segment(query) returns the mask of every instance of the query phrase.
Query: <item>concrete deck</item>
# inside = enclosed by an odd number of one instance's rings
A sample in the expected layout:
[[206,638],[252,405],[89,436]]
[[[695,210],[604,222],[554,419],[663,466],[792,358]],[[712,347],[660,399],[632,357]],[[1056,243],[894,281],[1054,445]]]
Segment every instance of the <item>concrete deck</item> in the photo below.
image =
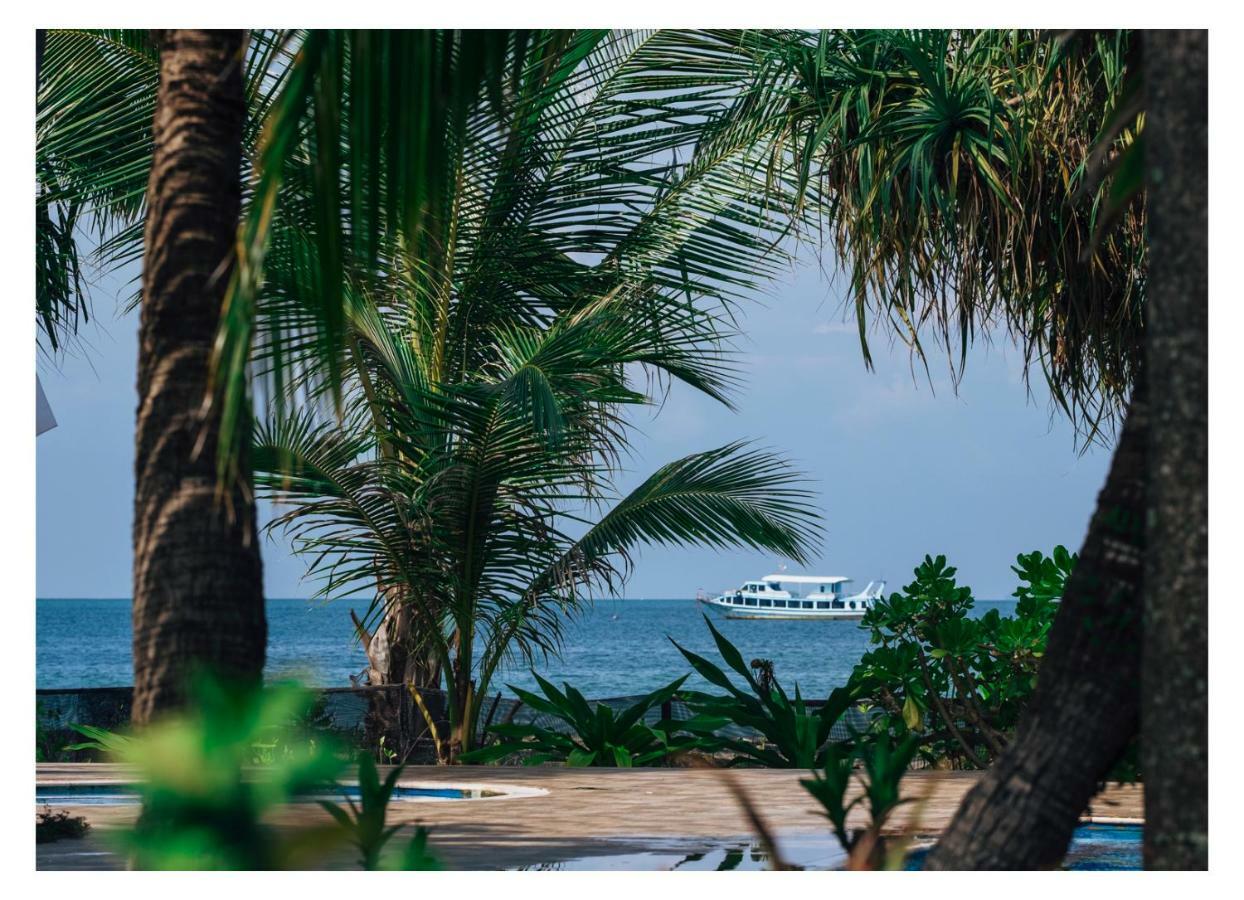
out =
[[[564,863],[567,867],[608,868],[612,856],[639,854],[655,868],[668,868],[681,857],[719,850],[727,840],[746,848],[755,837],[724,778],[730,777],[754,802],[782,845],[811,863],[833,854],[832,838],[815,802],[799,783],[805,772],[785,770],[641,769],[482,767],[407,767],[401,785],[476,785],[497,791],[509,786],[541,789],[545,794],[438,803],[393,803],[389,822],[421,823],[430,829],[430,846],[453,869],[503,869]],[[905,794],[915,801],[899,809],[893,826],[912,834],[933,835],[943,829],[980,773],[915,771],[904,779]],[[99,869],[120,867],[124,862],[109,850],[108,832],[134,821],[138,807],[72,806],[73,813],[84,815],[93,826],[87,837],[37,846],[38,869]],[[127,780],[124,767],[102,764],[40,764],[37,768],[38,784]],[[1140,786],[1109,786],[1085,813],[1093,818],[1138,820],[1144,815]],[[273,823],[296,828],[328,822],[328,815],[313,804],[298,804],[274,813]],[[352,853],[317,860],[315,868],[352,867]],[[392,846],[405,843],[400,833]]]

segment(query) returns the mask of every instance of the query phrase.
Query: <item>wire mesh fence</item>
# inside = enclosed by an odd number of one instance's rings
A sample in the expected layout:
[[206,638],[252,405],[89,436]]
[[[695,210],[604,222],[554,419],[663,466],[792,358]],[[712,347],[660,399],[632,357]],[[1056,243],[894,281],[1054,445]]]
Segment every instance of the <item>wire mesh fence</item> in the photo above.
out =
[[[359,749],[375,750],[380,747],[404,760],[416,761],[431,752],[432,744],[428,721],[403,685],[316,689],[310,711],[301,725],[318,732],[329,732],[346,745]],[[90,725],[115,731],[129,723],[132,688],[41,689],[36,692],[37,738],[41,760],[85,759],[84,753],[64,750],[65,746],[82,739],[72,725]],[[483,703],[476,729],[482,734],[492,724],[507,722],[532,724],[556,731],[569,732],[570,726],[563,720],[530,707],[518,699],[497,694]],[[877,711],[854,706],[833,726],[829,741],[843,741],[866,729]],[[652,726],[662,720],[685,721],[695,714],[686,701],[676,698],[648,710],[643,721]],[[445,697],[442,691],[428,690],[419,692],[433,723],[444,724]],[[642,694],[589,700],[591,706],[603,704],[618,712],[636,703]],[[717,732],[724,737],[758,739],[758,731],[729,723]],[[811,709],[820,706],[818,701],[806,701]]]

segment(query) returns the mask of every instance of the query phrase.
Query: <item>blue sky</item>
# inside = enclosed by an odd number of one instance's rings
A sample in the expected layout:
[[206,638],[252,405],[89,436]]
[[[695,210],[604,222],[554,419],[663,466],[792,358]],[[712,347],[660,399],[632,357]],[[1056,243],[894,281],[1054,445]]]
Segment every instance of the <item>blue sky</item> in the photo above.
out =
[[[1081,455],[1069,424],[1051,415],[1047,396],[1039,382],[1028,397],[1018,351],[1003,339],[973,347],[958,394],[953,391],[941,357],[933,357],[933,384],[911,366],[907,350],[880,332],[871,339],[875,372],[865,370],[854,323],[844,323],[839,293],[816,265],[803,265],[744,307],[741,325],[747,337],[740,343],[745,381],[732,411],[677,385],[661,407],[634,419],[640,430],[623,484],[634,485],[659,465],[689,453],[748,437],[789,457],[814,480],[827,527],[823,556],[813,573],[850,575],[862,583],[884,576],[892,589],[902,586],[925,553],[945,553],[980,598],[1006,597],[1015,588],[1009,566],[1017,553],[1063,544],[1078,548],[1108,465],[1109,451],[1096,446]],[[115,296],[129,294],[119,278],[99,287],[93,300],[98,324],[86,329],[87,346],[56,369],[41,364],[40,375],[60,426],[37,439],[37,592],[40,597],[129,597],[130,543],[137,314],[118,316]],[[626,597],[691,597],[697,589],[717,590],[766,574],[780,562],[759,553],[653,548],[642,551]],[[277,536],[264,541],[266,593],[274,597],[309,596],[302,563]]]

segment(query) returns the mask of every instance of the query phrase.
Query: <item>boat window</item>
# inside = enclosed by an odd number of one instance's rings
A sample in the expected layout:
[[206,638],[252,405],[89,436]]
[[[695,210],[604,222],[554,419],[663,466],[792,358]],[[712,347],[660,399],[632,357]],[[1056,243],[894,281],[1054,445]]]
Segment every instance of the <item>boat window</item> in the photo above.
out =
[[802,608],[807,609],[813,609],[813,602],[805,600],[806,601],[802,601]]
[[854,601],[849,602],[849,608],[851,609],[855,609],[856,605]]
[[845,606],[844,602],[840,599],[835,599],[832,603],[832,609],[843,609]]
[[773,606],[777,608],[786,608],[787,604],[786,600],[778,599],[773,601]]
[[745,597],[745,605],[753,607],[757,605],[757,599],[753,597]]
[[768,598],[761,598],[759,605],[762,607],[772,607],[772,601]]
[[827,601],[817,601],[817,609],[829,609],[831,604]]
[[776,591],[780,590],[780,582],[770,582],[769,585],[770,589]]

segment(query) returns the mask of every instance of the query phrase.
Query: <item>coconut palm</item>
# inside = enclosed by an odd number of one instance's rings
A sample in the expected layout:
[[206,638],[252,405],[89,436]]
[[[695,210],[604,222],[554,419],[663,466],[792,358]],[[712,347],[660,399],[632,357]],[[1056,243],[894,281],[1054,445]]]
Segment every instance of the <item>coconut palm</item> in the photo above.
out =
[[[442,682],[447,697],[449,734],[438,735],[446,759],[472,746],[484,696],[499,665],[511,652],[526,658],[555,650],[565,616],[625,576],[634,549],[645,542],[750,546],[805,560],[814,534],[809,496],[789,467],[771,454],[737,443],[672,462],[624,497],[614,487],[619,461],[628,448],[627,408],[650,403],[671,379],[725,402],[735,379],[728,348],[731,309],[738,296],[783,261],[759,197],[753,143],[716,141],[714,156],[692,154],[706,118],[723,107],[714,94],[731,72],[744,77],[748,64],[708,65],[711,54],[729,55],[729,45],[712,36],[554,31],[510,41],[499,100],[464,117],[447,138],[445,192],[419,206],[415,228],[395,216],[387,182],[373,199],[348,204],[345,217],[315,218],[312,203],[297,229],[275,222],[265,248],[266,288],[256,295],[256,320],[282,322],[259,343],[255,360],[275,374],[277,356],[294,376],[283,388],[322,401],[292,412],[278,404],[257,445],[260,482],[278,502],[295,504],[278,521],[309,556],[329,598],[362,588],[376,594],[375,615],[363,625],[374,681],[411,684],[417,692]],[[344,315],[331,348],[340,376],[300,361],[324,347],[298,342],[298,334],[328,332],[308,320],[324,269],[288,263],[300,254],[341,260]],[[368,164],[356,145],[339,160],[347,184]],[[290,219],[303,214],[287,180],[281,207]],[[351,243],[360,230],[381,235],[377,249]],[[343,137],[355,129],[352,111],[333,123]],[[305,134],[327,139],[314,110]],[[670,73],[679,51],[697,63]],[[290,148],[288,172],[302,151]],[[323,188],[307,181],[308,197]]]
[[[306,74],[293,63],[318,45],[306,33],[254,32],[183,32],[58,31],[47,34],[39,98],[36,217],[39,226],[37,311],[46,345],[53,351],[86,312],[80,274],[85,257],[105,270],[142,255],[143,273],[136,472],[134,624],[136,721],[181,702],[188,672],[201,667],[253,680],[262,672],[266,634],[249,465],[250,400],[243,372],[234,369],[226,403],[215,402],[219,365],[216,335],[223,320],[236,328],[237,303],[230,303],[241,201],[243,176],[280,150],[282,133],[263,132],[271,104],[298,92],[285,90],[286,77]],[[386,64],[407,73],[434,71],[438,77],[423,82],[428,106],[468,109],[478,100],[495,34],[461,39],[412,40],[384,57]],[[405,142],[408,155],[435,154],[443,135],[432,130]],[[339,294],[320,292],[318,323],[331,322]],[[90,255],[80,253],[78,243],[91,230],[97,247]],[[335,86],[322,78],[316,82],[323,102]]]
[[[39,84],[36,115],[36,307],[41,349],[50,356],[63,347],[90,317],[85,273],[113,271],[142,257],[146,192],[154,147],[152,130],[160,75],[160,48],[151,31],[118,29],[52,29],[39,34]],[[248,113],[243,126],[241,167],[249,169],[257,148],[260,124],[287,67],[291,36],[283,32],[252,31],[247,42],[243,77]],[[140,299],[137,289],[129,304],[136,307]]]
[[208,385],[213,342],[226,286],[241,199],[239,160],[244,117],[242,69],[243,32],[171,31],[161,36],[161,75],[153,131],[153,155],[147,192],[138,379],[139,407],[136,427],[133,622],[135,673],[133,719],[139,723],[183,702],[188,667],[210,667],[223,676],[257,682],[262,674],[266,637],[260,561],[252,496],[248,484],[238,479],[216,489],[212,457],[195,452],[199,440],[215,443],[219,414],[198,414]]

